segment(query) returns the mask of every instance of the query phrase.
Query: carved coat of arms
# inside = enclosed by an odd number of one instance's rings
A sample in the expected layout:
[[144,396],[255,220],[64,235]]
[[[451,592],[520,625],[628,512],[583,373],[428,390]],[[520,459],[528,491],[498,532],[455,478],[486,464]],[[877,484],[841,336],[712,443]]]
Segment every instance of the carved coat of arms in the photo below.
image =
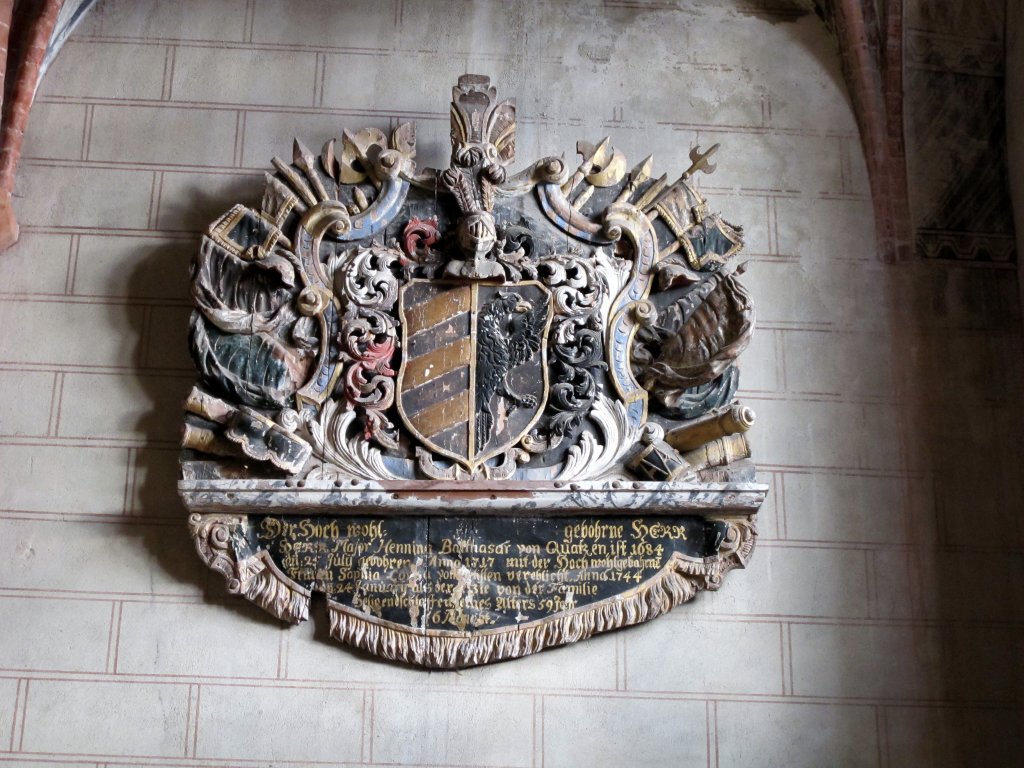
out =
[[296,140],[291,163],[274,157],[259,209],[237,205],[212,224],[193,263],[191,349],[200,377],[186,404],[180,489],[200,557],[226,577],[229,588],[292,623],[305,620],[313,591],[327,594],[332,636],[388,658],[434,667],[458,667],[515,657],[655,617],[703,589],[717,589],[726,571],[746,564],[755,544],[754,516],[767,490],[755,481],[746,434],[754,413],[736,401],[739,356],[752,335],[754,309],[738,278],[742,230],[710,210],[694,181],[716,149],[690,151],[690,165],[676,180],[654,175],[651,157],[632,168],[608,140],[578,143],[579,165],[549,156],[515,172],[516,113],[483,76],[463,75],[452,92],[450,168],[418,170],[414,125],[346,132],[316,154]]
[[529,431],[543,411],[547,393],[546,339],[551,319],[551,295],[539,282],[446,284],[436,281],[415,279],[401,289],[399,302],[404,354],[398,378],[398,411],[408,428],[429,451],[453,459],[470,473],[479,472],[489,458],[507,454]]

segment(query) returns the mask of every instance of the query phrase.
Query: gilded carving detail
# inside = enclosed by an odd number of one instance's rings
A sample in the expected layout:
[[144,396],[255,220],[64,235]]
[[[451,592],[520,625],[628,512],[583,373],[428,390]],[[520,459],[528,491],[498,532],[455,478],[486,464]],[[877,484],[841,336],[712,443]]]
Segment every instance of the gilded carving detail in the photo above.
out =
[[677,180],[654,176],[652,156],[632,167],[610,140],[577,142],[578,166],[546,156],[516,174],[516,106],[499,99],[487,76],[463,75],[451,93],[451,161],[446,169],[417,168],[415,126],[347,131],[315,153],[296,139],[290,163],[275,156],[259,209],[236,205],[209,227],[193,263],[190,344],[199,379],[185,406],[181,489],[199,555],[239,593],[289,622],[304,620],[313,590],[327,594],[332,636],[389,658],[441,668],[506,659],[652,618],[706,589],[717,589],[726,571],[746,565],[755,544],[754,515],[767,489],[756,482],[747,435],[754,413],[736,400],[740,357],[755,327],[751,298],[739,281],[743,230],[711,211],[698,182],[719,146],[689,152],[690,164]]

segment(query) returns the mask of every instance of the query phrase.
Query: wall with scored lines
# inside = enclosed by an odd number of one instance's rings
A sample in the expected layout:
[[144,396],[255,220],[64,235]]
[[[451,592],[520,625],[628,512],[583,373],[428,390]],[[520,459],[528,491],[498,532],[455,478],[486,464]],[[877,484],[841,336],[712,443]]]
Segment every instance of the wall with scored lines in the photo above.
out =
[[[289,0],[103,0],[70,39],[42,84],[32,115],[14,200],[23,239],[0,263],[0,768],[303,766],[848,766],[1013,765],[1022,748],[1022,638],[1021,317],[1013,265],[932,261],[888,267],[874,258],[872,211],[860,143],[833,45],[820,21],[776,0],[645,1]],[[323,620],[288,629],[224,590],[222,580],[196,559],[174,488],[181,403],[194,377],[186,349],[188,263],[204,225],[235,202],[258,203],[271,155],[289,156],[293,134],[314,148],[343,129],[418,122],[420,163],[446,163],[449,88],[462,72],[488,73],[520,106],[519,164],[609,135],[633,162],[653,151],[658,171],[680,172],[691,145],[721,143],[717,172],[700,180],[713,208],[744,227],[759,328],[742,366],[742,399],[757,411],[753,451],[772,492],[759,518],[761,537],[750,568],[653,623],[510,663],[456,673],[429,673],[388,665],[332,644]]]

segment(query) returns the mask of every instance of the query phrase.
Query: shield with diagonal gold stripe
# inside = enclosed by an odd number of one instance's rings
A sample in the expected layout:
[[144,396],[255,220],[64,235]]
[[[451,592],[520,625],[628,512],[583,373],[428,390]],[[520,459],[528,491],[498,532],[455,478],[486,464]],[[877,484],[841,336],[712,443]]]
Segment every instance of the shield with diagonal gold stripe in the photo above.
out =
[[409,429],[428,449],[473,468],[511,448],[528,432],[544,409],[547,392],[547,366],[545,342],[552,315],[550,292],[538,282],[500,283],[453,283],[416,279],[403,286],[399,299],[403,356],[398,381],[398,410]]

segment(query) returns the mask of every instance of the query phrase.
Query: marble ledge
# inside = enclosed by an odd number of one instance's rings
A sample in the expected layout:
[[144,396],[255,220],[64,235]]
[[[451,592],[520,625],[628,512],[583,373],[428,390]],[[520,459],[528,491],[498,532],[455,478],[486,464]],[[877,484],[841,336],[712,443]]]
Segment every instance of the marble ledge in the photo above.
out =
[[196,479],[179,481],[179,493],[189,513],[336,515],[439,515],[452,516],[609,514],[619,512],[650,515],[747,516],[755,514],[767,495],[768,485],[757,483],[701,483],[612,480],[560,482],[544,481],[446,481],[424,480],[374,481],[305,479]]

